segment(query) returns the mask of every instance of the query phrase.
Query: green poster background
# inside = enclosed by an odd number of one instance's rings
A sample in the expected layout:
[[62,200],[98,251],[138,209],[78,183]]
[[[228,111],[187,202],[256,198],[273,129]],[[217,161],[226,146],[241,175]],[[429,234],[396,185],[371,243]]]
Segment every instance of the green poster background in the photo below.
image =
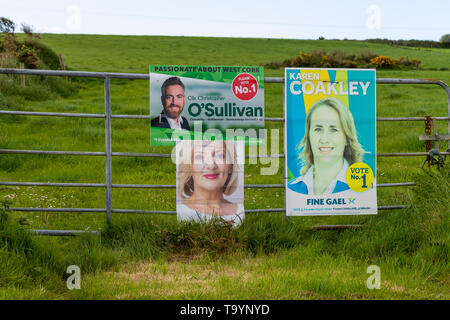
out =
[[[245,140],[247,145],[262,144],[264,137],[258,130],[264,129],[264,68],[251,66],[192,66],[170,65],[152,65],[149,67],[150,73],[150,113],[151,119],[158,117],[163,110],[161,99],[161,87],[165,80],[174,76],[179,77],[185,88],[184,108],[180,115],[188,121],[191,131],[166,128],[150,127],[151,146],[174,146],[177,139],[226,139]],[[257,83],[257,92],[250,100],[241,99],[233,91],[233,79],[242,74],[249,74],[254,77]],[[227,135],[227,129],[242,131]],[[220,131],[220,135],[211,134],[211,130]],[[199,132],[203,132],[205,134],[199,136]]]

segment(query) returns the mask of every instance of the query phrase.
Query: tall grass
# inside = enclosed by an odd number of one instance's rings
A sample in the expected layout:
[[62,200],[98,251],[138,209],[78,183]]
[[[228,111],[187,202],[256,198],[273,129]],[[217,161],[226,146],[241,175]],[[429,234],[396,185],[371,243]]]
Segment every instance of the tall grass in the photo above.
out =
[[417,186],[411,199],[411,208],[397,211],[380,212],[378,216],[359,217],[359,221],[362,225],[361,229],[321,232],[304,225],[302,218],[291,217],[289,219],[277,214],[248,214],[242,226],[236,229],[219,221],[208,224],[202,224],[186,222],[181,223],[161,217],[124,216],[113,221],[102,234],[101,245],[111,249],[123,248],[132,257],[141,259],[182,254],[226,254],[241,251],[255,255],[261,253],[272,253],[285,249],[297,247],[305,247],[314,242],[320,247],[322,252],[335,256],[345,256],[356,259],[383,259],[387,257],[398,256],[409,257],[426,252],[431,255],[428,263],[441,259],[443,263],[448,263],[448,256],[442,254],[448,251],[450,228],[449,211],[450,187],[448,166],[441,170],[419,173],[415,175]]
[[[221,261],[246,257],[279,257],[282,266],[288,270],[303,262],[328,261],[333,265],[320,265],[316,276],[301,280],[288,274],[280,276],[279,281],[291,281],[288,287],[295,290],[295,283],[313,297],[349,298],[365,290],[358,281],[351,277],[346,281],[338,277],[328,278],[324,276],[337,261],[351,265],[361,265],[375,264],[382,265],[385,274],[398,274],[399,270],[415,278],[414,286],[421,281],[425,284],[435,283],[439,286],[448,286],[450,232],[449,217],[449,202],[450,184],[448,165],[440,171],[434,170],[416,174],[415,179],[417,186],[414,190],[410,208],[399,211],[383,212],[376,216],[358,217],[362,227],[358,229],[335,231],[318,231],[306,226],[301,218],[286,218],[280,215],[248,214],[243,224],[238,229],[218,220],[207,224],[188,222],[179,223],[166,217],[144,216],[122,216],[116,219],[99,235],[84,235],[74,239],[70,239],[55,247],[51,241],[31,235],[21,224],[11,218],[6,206],[0,212],[0,287],[9,288],[7,299],[16,295],[24,297],[26,292],[40,286],[44,291],[43,297],[63,298],[72,295],[65,289],[66,269],[69,265],[79,265],[84,276],[99,282],[98,272],[119,270],[132,261],[189,261],[200,256],[206,261]],[[85,293],[73,293],[78,298],[94,298],[109,296],[104,289],[87,286]],[[223,298],[249,298],[245,294],[228,292]],[[220,285],[231,290],[236,285],[223,279]],[[267,288],[262,288],[259,297],[272,297]],[[280,287],[277,293],[288,298],[294,297]],[[442,298],[448,297],[444,288]],[[276,281],[269,277],[266,281]],[[39,295],[29,293],[35,298]],[[6,293],[0,289],[0,295]]]
[[0,266],[0,287],[32,287],[38,285],[48,284],[52,287],[51,283],[56,279],[52,274],[52,271],[59,269],[54,250],[37,239],[21,225],[11,217],[6,204],[2,203],[0,210]]

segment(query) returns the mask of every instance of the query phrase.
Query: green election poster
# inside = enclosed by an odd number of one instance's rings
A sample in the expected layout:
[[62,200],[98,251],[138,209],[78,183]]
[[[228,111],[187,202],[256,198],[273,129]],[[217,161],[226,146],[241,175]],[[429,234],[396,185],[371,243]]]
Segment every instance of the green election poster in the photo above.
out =
[[242,66],[193,66],[171,65],[150,65],[150,134],[152,146],[174,146],[177,140],[238,140],[245,141],[247,145],[262,144],[264,137],[264,67]]

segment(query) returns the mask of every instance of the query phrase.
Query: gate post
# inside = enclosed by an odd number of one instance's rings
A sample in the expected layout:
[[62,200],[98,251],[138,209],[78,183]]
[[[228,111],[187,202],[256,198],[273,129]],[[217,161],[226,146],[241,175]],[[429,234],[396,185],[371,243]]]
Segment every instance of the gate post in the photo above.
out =
[[111,107],[110,84],[110,77],[106,75],[104,81],[105,103],[105,155],[106,183],[106,220],[107,224],[111,223],[112,195],[112,187],[111,152]]

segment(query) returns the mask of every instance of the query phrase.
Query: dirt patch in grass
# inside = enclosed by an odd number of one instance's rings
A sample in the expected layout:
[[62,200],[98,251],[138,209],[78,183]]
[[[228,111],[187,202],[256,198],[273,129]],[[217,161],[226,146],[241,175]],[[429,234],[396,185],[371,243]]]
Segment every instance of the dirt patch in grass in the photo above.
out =
[[134,290],[132,294],[124,294],[121,292],[115,296],[119,299],[127,299],[135,297],[160,298],[158,297],[173,298],[198,297],[206,296],[210,298],[220,295],[219,291],[221,278],[228,282],[233,282],[237,281],[241,284],[256,280],[254,275],[246,268],[251,263],[243,261],[239,268],[234,266],[226,265],[222,265],[215,263],[208,265],[198,263],[198,259],[192,259],[188,262],[180,262],[163,263],[147,262],[131,263],[121,268],[120,271],[107,273],[110,277],[110,281],[119,285],[127,287],[132,286]]

